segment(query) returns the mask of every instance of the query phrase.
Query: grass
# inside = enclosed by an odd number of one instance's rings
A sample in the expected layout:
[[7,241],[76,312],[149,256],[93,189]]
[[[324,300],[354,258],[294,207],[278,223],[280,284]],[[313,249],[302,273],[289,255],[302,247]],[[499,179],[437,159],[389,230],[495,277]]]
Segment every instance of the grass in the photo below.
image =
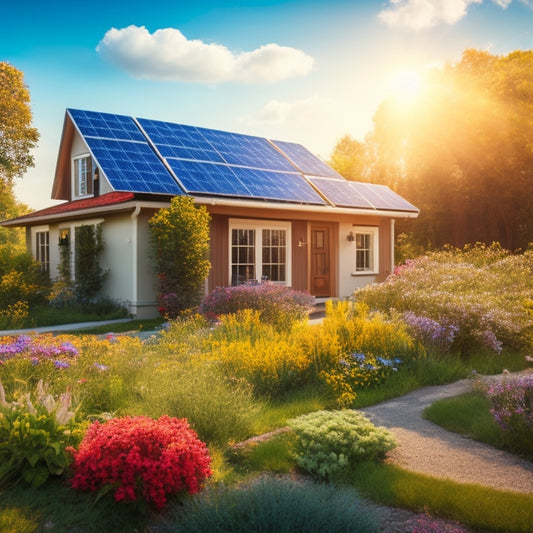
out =
[[33,309],[32,315],[36,327],[41,327],[52,326],[82,322],[87,322],[118,319],[127,317],[127,311],[123,308],[116,308],[107,310],[102,308],[91,311],[76,307],[65,309],[61,309],[48,306]]
[[165,321],[163,318],[153,318],[155,319],[135,320],[129,320],[112,324],[105,324],[88,328],[83,328],[71,331],[69,331],[69,334],[79,335],[81,334],[86,335],[88,334],[101,335],[108,333],[123,333],[145,331],[155,331],[160,328]]
[[502,448],[502,438],[501,431],[490,412],[490,402],[484,395],[478,392],[471,392],[453,398],[449,398],[437,401],[424,410],[424,417],[449,431],[462,434],[474,439],[488,444],[498,448]]
[[0,490],[0,532],[5,533],[39,533],[44,530],[50,533],[63,533],[67,531],[75,531],[81,533],[99,533],[103,531],[120,531],[126,533],[142,532],[148,524],[149,517],[142,514],[132,505],[118,504],[111,498],[102,498],[95,504],[95,494],[87,494],[72,490],[65,482],[57,479],[50,479],[44,490],[19,485],[6,490]]
[[496,490],[472,484],[461,484],[411,472],[390,464],[380,464],[366,463],[358,466],[349,476],[344,476],[343,481],[358,489],[364,496],[383,504],[396,507],[404,507],[418,511],[424,511],[437,516],[457,521],[476,530],[512,533],[530,532],[533,521],[533,494],[525,494]]

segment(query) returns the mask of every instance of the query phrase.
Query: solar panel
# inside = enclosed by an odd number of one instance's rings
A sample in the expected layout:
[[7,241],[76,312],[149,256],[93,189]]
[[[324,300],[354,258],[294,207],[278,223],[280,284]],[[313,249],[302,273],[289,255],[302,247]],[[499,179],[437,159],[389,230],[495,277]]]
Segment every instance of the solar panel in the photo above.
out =
[[127,140],[134,140],[142,142],[147,141],[139,130],[132,117],[95,112],[70,109],[68,111],[84,137],[92,137]]
[[356,188],[352,187],[351,182],[341,179],[323,178],[308,176],[309,181],[334,205],[340,207],[349,207],[370,209],[374,209],[374,205],[365,198]]
[[271,170],[291,172],[297,172],[296,168],[265,139],[257,137],[214,130],[202,129],[202,134],[221,155],[229,165],[241,166],[245,166],[257,169]]
[[365,196],[377,209],[403,211],[418,212],[419,210],[385,185],[359,182],[349,182],[352,188],[356,189],[361,194]]
[[147,140],[137,126],[133,118],[125,116],[94,112],[68,109],[69,113],[85,140],[98,166],[107,178],[114,190],[119,191],[144,192],[177,195],[184,193],[150,146]]
[[237,179],[235,175],[227,165],[193,161],[186,161],[175,159],[168,159],[168,163],[171,168],[188,193],[198,193],[231,196],[238,196],[248,197],[252,194],[241,181]]
[[272,172],[259,169],[250,169],[239,167],[233,167],[232,170],[240,181],[245,184],[250,191],[252,197],[268,199],[276,199],[290,202],[305,203],[324,205],[325,201],[316,192],[304,179],[301,175],[281,172]]
[[150,139],[164,158],[169,157],[192,160],[225,163],[224,159],[203,136],[199,128],[158,121],[143,119],[138,119],[139,123]]
[[183,193],[177,183],[151,149],[147,143],[86,137],[86,141],[98,165],[105,174],[114,189],[118,191],[145,192],[178,195]]
[[300,144],[281,141],[271,141],[275,146],[284,153],[289,160],[304,174],[332,178],[341,178],[343,177]]

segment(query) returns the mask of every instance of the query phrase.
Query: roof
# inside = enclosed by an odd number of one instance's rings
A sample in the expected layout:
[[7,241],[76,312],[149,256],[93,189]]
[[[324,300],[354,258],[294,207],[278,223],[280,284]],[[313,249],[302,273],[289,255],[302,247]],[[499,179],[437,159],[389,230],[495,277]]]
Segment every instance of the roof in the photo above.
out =
[[46,208],[6,221],[0,223],[3,226],[23,226],[33,222],[44,220],[48,221],[55,218],[59,218],[63,219],[69,216],[73,216],[77,213],[84,214],[91,210],[114,209],[139,199],[139,195],[129,192],[112,192],[101,196],[86,198],[60,204]]
[[[418,213],[418,209],[386,186],[348,181],[300,144],[235,133],[127,116],[72,109],[67,109],[64,132],[76,130],[86,143],[97,166],[115,191],[160,194],[172,196],[185,194],[195,197],[216,197],[303,205],[414,213]],[[56,181],[61,178],[56,172]]]

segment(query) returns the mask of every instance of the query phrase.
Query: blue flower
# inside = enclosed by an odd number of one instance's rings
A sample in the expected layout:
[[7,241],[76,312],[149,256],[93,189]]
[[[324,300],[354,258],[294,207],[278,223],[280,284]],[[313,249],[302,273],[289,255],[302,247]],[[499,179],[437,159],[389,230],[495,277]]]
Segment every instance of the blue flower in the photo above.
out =
[[67,362],[59,360],[55,360],[54,363],[55,367],[60,369],[69,367],[69,365]]

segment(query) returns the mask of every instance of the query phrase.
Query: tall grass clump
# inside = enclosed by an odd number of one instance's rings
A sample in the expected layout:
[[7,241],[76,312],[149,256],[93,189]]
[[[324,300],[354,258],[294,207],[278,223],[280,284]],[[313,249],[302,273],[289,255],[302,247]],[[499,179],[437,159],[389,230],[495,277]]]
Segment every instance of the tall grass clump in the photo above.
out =
[[375,513],[367,508],[355,491],[324,484],[316,484],[308,481],[298,482],[268,476],[244,486],[225,487],[206,491],[178,506],[174,506],[170,515],[158,529],[162,533],[170,533],[176,531],[194,531],[200,533],[210,533],[214,531],[222,533],[247,533],[251,531],[275,531],[281,533],[292,533],[296,531],[303,531],[311,533],[344,533],[348,531],[355,533],[370,533],[379,531],[379,521]]
[[465,356],[475,351],[499,354],[503,348],[524,349],[529,343],[527,332],[531,330],[532,320],[526,305],[533,295],[533,250],[528,250],[519,255],[512,255],[496,244],[489,247],[479,244],[459,250],[450,248],[409,261],[395,269],[394,273],[382,284],[368,286],[356,292],[354,296],[356,300],[389,315],[399,315],[408,326],[411,334],[424,343],[427,349],[442,356],[451,351]]
[[195,359],[183,361],[167,360],[160,361],[154,358],[144,369],[141,393],[138,399],[138,404],[132,407],[133,411],[143,414],[157,417],[167,414],[174,417],[186,418],[202,440],[210,444],[224,446],[231,442],[235,442],[245,438],[252,434],[255,421],[259,413],[260,405],[254,398],[251,386],[242,379],[227,377],[214,362]]
[[294,322],[306,319],[314,304],[314,297],[306,292],[293,290],[286,286],[269,283],[263,283],[256,285],[243,285],[232,287],[221,287],[214,290],[203,299],[199,309],[200,313],[210,320],[215,320],[223,315],[236,313],[245,309],[250,309],[260,312],[262,321],[272,325],[279,330],[289,331]]

